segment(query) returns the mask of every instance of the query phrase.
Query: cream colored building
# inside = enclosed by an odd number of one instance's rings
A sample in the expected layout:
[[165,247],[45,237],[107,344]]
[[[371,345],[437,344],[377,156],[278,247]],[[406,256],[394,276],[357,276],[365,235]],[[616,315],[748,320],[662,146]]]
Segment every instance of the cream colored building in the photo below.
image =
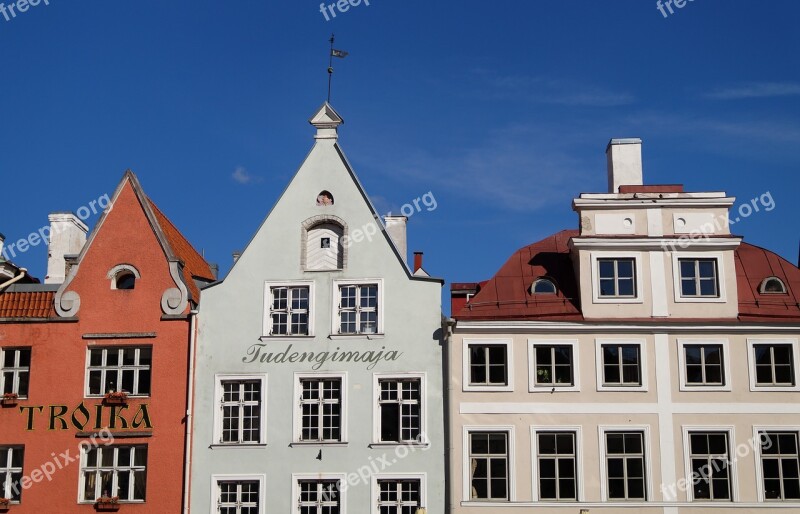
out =
[[[775,254],[745,243],[731,233],[729,220],[748,213],[744,208],[733,209],[735,199],[719,192],[686,193],[681,186],[643,186],[640,139],[611,140],[608,147],[609,193],[581,195],[572,202],[580,221],[580,230],[562,232],[518,250],[488,282],[452,284],[452,314],[448,351],[450,450],[449,468],[451,513],[689,513],[800,512],[800,384],[798,380],[800,321],[800,269]],[[749,210],[767,216],[774,206],[771,195],[761,195],[749,203]]]

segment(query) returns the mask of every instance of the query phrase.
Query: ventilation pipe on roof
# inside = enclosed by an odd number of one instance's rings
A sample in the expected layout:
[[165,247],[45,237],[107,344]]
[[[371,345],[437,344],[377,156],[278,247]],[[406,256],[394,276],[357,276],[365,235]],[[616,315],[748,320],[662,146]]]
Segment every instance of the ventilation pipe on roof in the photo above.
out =
[[242,255],[241,252],[233,252],[232,254],[233,260],[233,264],[236,264],[239,259],[241,256]]
[[643,185],[642,146],[642,140],[638,138],[629,138],[625,139],[611,139],[606,149],[607,161],[608,183],[609,193],[619,193],[620,185]]
[[415,273],[422,268],[423,264],[423,252],[414,252],[414,270],[413,270]]
[[16,282],[20,281],[27,273],[27,269],[25,268],[19,268],[20,272],[17,276],[10,280],[2,284],[0,284],[0,292],[1,292],[9,286]]

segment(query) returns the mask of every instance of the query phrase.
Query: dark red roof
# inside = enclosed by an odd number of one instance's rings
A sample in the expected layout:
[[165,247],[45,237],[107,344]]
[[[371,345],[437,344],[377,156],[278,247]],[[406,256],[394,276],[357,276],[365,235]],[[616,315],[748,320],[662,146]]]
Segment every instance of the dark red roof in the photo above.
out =
[[0,318],[44,318],[57,317],[54,308],[54,298],[55,292],[51,291],[43,292],[6,292],[0,293]]
[[[580,235],[577,230],[565,230],[515,252],[491,279],[481,284],[479,290],[464,307],[451,315],[458,320],[499,320],[504,319],[558,321],[578,321],[584,319],[580,310],[579,294],[568,246],[569,240]],[[739,304],[739,320],[749,322],[800,322],[800,269],[774,253],[753,245],[741,243],[735,254]],[[556,295],[534,295],[529,292],[532,284],[538,277],[548,277],[556,283],[558,290]],[[758,289],[765,278],[778,277],[786,286],[788,294],[761,294]],[[702,320],[670,320],[672,322],[697,322]],[[646,322],[654,320],[648,318],[628,321]],[[460,290],[455,284],[451,290]]]

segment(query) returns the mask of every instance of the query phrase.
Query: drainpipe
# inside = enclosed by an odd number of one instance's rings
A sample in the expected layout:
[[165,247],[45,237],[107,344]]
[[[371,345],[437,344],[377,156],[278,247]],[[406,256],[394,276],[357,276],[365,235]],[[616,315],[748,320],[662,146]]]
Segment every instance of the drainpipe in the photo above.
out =
[[183,510],[184,514],[189,514],[190,510],[191,463],[192,461],[192,433],[194,392],[196,347],[197,329],[197,323],[196,318],[199,311],[195,309],[190,311],[190,337],[188,378],[186,419],[185,440],[186,447],[185,452],[184,475],[184,487]]
[[19,268],[20,272],[19,274],[10,280],[0,285],[0,292],[6,288],[14,283],[19,281],[20,280],[25,276],[27,272],[27,268]]

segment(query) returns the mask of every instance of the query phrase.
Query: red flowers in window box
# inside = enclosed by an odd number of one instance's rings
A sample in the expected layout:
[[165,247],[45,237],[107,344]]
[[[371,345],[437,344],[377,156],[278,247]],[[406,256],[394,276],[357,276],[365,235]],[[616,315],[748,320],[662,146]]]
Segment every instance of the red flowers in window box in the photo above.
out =
[[5,512],[9,510],[11,502],[11,500],[7,498],[0,498],[0,511]]
[[[7,406],[12,406],[17,404],[19,398],[17,393],[4,393],[2,397],[2,405]],[[0,506],[3,506],[2,498],[0,498]]]
[[102,497],[98,499],[95,505],[96,511],[101,511],[105,512],[112,511],[118,511],[120,507],[119,497]]
[[110,405],[119,405],[127,403],[128,393],[120,391],[116,392],[109,392],[104,396],[104,400],[105,404]]

